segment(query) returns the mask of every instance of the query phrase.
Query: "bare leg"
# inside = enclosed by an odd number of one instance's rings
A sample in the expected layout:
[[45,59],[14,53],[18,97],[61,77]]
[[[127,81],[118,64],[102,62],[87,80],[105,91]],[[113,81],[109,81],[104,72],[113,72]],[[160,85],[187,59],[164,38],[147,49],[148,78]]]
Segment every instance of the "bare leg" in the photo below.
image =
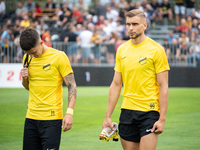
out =
[[140,150],[156,150],[157,142],[158,142],[158,138],[159,134],[151,133],[147,135],[146,135],[141,138],[140,144],[139,148],[140,146]]
[[124,150],[139,150],[139,142],[133,142],[127,141],[121,138],[119,139],[121,139],[121,143]]
[[72,63],[72,56],[70,56],[72,55],[68,56],[70,63]]
[[73,57],[73,61],[76,65],[78,62],[77,54],[74,54]]

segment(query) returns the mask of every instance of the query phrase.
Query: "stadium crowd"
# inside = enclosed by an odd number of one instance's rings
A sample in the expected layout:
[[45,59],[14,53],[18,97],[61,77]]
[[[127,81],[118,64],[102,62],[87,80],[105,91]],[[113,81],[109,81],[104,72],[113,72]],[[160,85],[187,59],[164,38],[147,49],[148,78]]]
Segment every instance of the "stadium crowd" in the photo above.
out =
[[147,35],[155,25],[164,25],[164,20],[167,20],[168,24],[174,25],[174,29],[169,31],[168,35],[164,38],[162,44],[166,51],[167,56],[170,64],[173,61],[179,62],[185,60],[189,67],[194,58],[196,58],[198,67],[200,62],[200,39],[199,35],[200,31],[200,7],[195,8],[195,0],[177,0],[173,5],[167,0],[161,0],[161,4],[156,0],[142,0],[135,3],[130,0],[120,0],[119,2],[115,2],[115,0],[110,0],[110,3],[103,5],[97,0],[95,4],[87,5],[81,0],[71,8],[67,0],[63,0],[63,3],[55,3],[51,0],[47,0],[45,5],[42,8],[40,3],[28,0],[24,3],[19,1],[16,10],[6,10],[6,6],[4,1],[0,0],[0,33],[1,37],[0,41],[1,45],[0,58],[0,62],[7,63],[11,62],[11,57],[13,57],[14,62],[22,62],[23,51],[21,49],[19,45],[19,37],[22,30],[28,26],[37,30],[45,44],[66,52],[72,64],[81,63],[104,63],[114,64],[115,53],[119,45],[129,39],[128,34],[126,31],[125,18],[126,12],[133,9],[140,9],[144,11],[147,17],[148,27],[146,31]]

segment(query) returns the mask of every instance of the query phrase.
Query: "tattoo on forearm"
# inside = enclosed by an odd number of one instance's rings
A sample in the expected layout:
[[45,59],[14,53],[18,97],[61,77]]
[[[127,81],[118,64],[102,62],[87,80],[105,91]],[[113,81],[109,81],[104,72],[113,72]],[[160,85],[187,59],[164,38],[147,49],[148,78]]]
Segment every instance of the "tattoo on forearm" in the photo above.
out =
[[76,92],[77,94],[76,84],[74,78],[74,74],[72,73],[64,77],[65,82],[68,87],[68,106],[71,101],[73,97],[74,98],[76,99]]

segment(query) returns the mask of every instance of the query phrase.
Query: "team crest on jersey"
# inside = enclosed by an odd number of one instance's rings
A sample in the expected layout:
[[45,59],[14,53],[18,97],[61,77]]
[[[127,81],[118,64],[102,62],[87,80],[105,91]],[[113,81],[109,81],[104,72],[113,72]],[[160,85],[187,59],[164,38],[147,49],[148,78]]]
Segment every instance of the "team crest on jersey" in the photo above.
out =
[[145,64],[146,62],[147,57],[140,57],[139,62],[141,65]]
[[121,59],[122,61],[122,59],[126,58],[126,56],[122,56]]
[[51,65],[49,64],[44,64],[43,67],[44,70],[47,71],[51,69]]

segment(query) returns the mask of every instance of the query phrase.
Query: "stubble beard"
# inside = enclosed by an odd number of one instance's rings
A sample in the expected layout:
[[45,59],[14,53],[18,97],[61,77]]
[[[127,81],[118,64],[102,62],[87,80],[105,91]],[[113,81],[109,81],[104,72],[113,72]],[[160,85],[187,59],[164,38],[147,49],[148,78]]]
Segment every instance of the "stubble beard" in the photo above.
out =
[[142,35],[142,33],[139,33],[134,36],[130,36],[130,39],[135,39]]

